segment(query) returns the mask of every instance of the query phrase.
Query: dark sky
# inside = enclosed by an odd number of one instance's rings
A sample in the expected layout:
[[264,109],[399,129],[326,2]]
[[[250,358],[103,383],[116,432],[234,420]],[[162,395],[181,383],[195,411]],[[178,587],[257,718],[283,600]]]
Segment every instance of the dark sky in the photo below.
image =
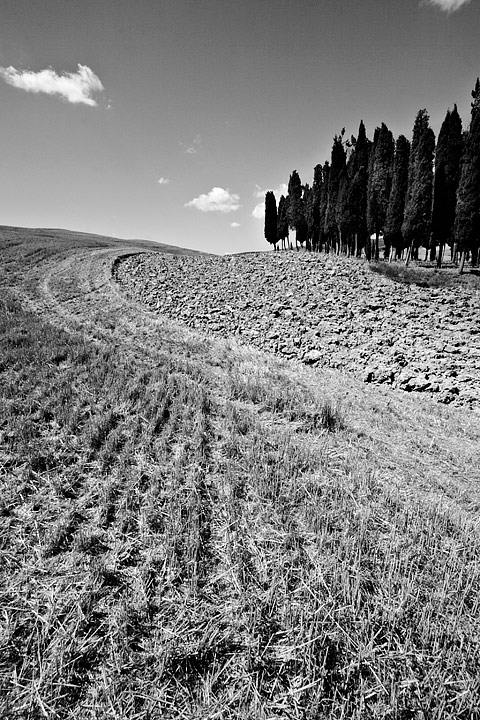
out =
[[[280,189],[295,168],[304,182],[311,182],[314,165],[329,158],[333,135],[345,126],[347,135],[356,133],[362,118],[370,138],[378,124],[385,121],[396,137],[400,132],[410,137],[416,112],[426,106],[437,134],[446,110],[456,102],[464,121],[468,122],[471,90],[480,71],[480,13],[478,1],[440,0],[423,4],[416,0],[252,0],[48,0],[48,4],[22,0],[2,0],[0,39],[0,102],[3,130],[0,137],[0,224],[64,227],[125,237],[140,237],[222,253],[265,248],[261,204],[265,189]],[[82,85],[78,65],[85,66]],[[65,72],[73,75],[65,84]]]

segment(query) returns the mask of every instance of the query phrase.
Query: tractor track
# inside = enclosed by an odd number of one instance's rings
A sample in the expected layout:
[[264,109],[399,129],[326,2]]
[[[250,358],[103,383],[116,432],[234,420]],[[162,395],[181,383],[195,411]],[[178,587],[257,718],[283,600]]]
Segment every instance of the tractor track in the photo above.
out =
[[[426,397],[414,396],[389,388],[367,385],[350,375],[326,368],[308,368],[297,362],[280,359],[256,349],[238,345],[234,339],[215,339],[160,315],[123,293],[111,274],[114,264],[121,256],[143,251],[126,245],[112,248],[76,248],[58,253],[22,269],[12,285],[4,272],[1,284],[12,292],[22,305],[41,319],[68,332],[82,333],[86,340],[105,344],[133,361],[153,367],[170,356],[187,367],[196,367],[205,378],[211,398],[222,406],[229,400],[225,390],[232,363],[226,358],[234,354],[241,373],[255,365],[259,368],[271,366],[281,373],[293,375],[310,385],[320,397],[325,397],[345,408],[350,429],[354,431],[358,457],[373,464],[385,481],[394,483],[401,494],[419,491],[435,503],[439,501],[451,511],[467,512],[474,524],[478,523],[476,499],[479,475],[472,477],[472,467],[480,467],[480,458],[477,414],[457,408],[440,406]],[[285,431],[298,432],[297,426],[251,400],[236,403],[255,413],[262,425],[283,425]],[[388,422],[395,425],[385,431],[383,413],[388,414]],[[398,481],[398,466],[403,468],[405,476]],[[325,438],[318,436],[319,443],[325,445]],[[457,489],[452,494],[451,481]],[[313,442],[310,435],[304,442]]]

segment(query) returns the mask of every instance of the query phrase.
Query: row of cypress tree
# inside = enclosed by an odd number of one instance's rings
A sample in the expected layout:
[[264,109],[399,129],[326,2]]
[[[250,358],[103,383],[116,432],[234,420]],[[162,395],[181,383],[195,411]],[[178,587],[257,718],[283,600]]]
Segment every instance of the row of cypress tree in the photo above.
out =
[[436,143],[426,110],[419,110],[415,120],[411,142],[402,134],[394,141],[392,133],[383,122],[375,131],[373,141],[367,138],[365,126],[361,120],[357,137],[345,138],[345,130],[334,137],[330,162],[315,165],[312,185],[303,185],[296,169],[290,176],[287,195],[280,197],[278,205],[273,191],[267,191],[265,198],[265,239],[277,249],[278,242],[284,247],[289,243],[289,230],[296,230],[296,242],[310,250],[332,252],[358,256],[364,251],[367,259],[379,259],[379,237],[383,235],[385,259],[418,259],[419,247],[425,248],[427,256],[440,267],[446,246],[450,247],[451,257],[458,262],[462,273],[466,257],[470,258],[473,265],[477,265],[480,245],[480,82],[478,78],[472,94],[473,99],[470,128],[464,133],[457,106],[447,112]]

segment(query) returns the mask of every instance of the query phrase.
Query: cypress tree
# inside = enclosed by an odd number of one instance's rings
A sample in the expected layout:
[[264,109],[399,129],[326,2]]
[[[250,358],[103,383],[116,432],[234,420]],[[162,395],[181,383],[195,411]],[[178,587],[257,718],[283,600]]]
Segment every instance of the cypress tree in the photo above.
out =
[[390,255],[391,261],[394,249],[397,260],[403,249],[402,225],[404,218],[404,212],[408,181],[408,173],[410,150],[410,143],[403,135],[399,135],[396,143],[393,172],[392,188],[389,201],[386,218],[384,232],[384,238],[385,246],[391,248]]
[[321,164],[317,164],[314,169],[312,189],[312,197],[311,201],[312,209],[312,236],[311,238],[313,250],[318,250],[320,238],[320,206],[323,188],[323,173]]
[[470,128],[466,136],[464,153],[462,159],[460,180],[457,194],[456,215],[454,230],[456,243],[461,254],[459,273],[463,272],[466,251],[470,251],[472,255],[472,265],[477,264],[480,240],[480,82],[477,77],[475,89],[471,92],[473,99]]
[[300,209],[296,235],[296,241],[301,247],[305,242],[308,248],[307,222],[306,221],[306,197],[303,192],[300,202]]
[[328,192],[327,203],[325,213],[325,222],[324,227],[327,238],[328,245],[338,250],[337,204],[341,180],[346,169],[346,155],[342,140],[343,132],[340,136],[335,135],[331,155],[331,163],[329,171]]
[[303,198],[306,230],[306,244],[307,250],[311,250],[314,232],[315,221],[314,212],[314,197],[313,188],[310,188],[309,184],[306,184],[304,188]]
[[351,231],[354,236],[355,249],[353,253],[356,257],[365,245],[367,236],[367,197],[369,153],[371,144],[366,135],[366,129],[362,120],[359,127],[358,136],[354,144],[354,150],[351,155],[349,160],[348,167],[350,180],[348,198],[349,211],[351,220]]
[[346,254],[346,249],[348,244],[352,226],[352,219],[350,211],[349,198],[349,179],[346,165],[342,170],[339,180],[337,200],[335,211],[335,218],[337,226],[339,242],[337,251]]
[[379,259],[379,234],[384,231],[386,216],[391,189],[393,173],[394,147],[393,134],[383,122],[381,127],[376,129],[374,143],[370,158],[369,168],[367,210],[367,226],[369,234],[375,233],[375,260]]
[[277,240],[282,242],[282,247],[285,248],[286,242],[288,238],[288,226],[287,205],[287,201],[284,195],[281,195],[278,206],[277,219]]
[[304,237],[304,227],[305,223],[304,214],[304,205],[302,199],[303,190],[300,178],[298,173],[295,169],[290,176],[288,187],[288,220],[289,228],[296,231],[296,246]]
[[321,250],[326,240],[325,223],[328,200],[328,194],[330,171],[330,165],[328,161],[326,161],[323,166],[322,171],[322,186],[320,195],[319,216],[319,250]]
[[408,265],[411,255],[418,256],[418,246],[428,247],[430,234],[433,190],[433,158],[435,146],[435,135],[429,125],[429,117],[426,110],[422,109],[417,114],[414,125],[409,164],[409,168],[407,194],[402,233],[408,248],[405,264]]
[[431,259],[435,259],[435,249],[438,244],[437,266],[441,267],[444,245],[453,243],[453,229],[455,218],[456,195],[460,178],[460,165],[463,147],[462,123],[455,104],[452,111],[448,110],[439,134],[435,154],[435,168],[433,197],[432,226]]
[[278,240],[277,229],[277,207],[275,195],[272,191],[267,191],[265,197],[265,215],[264,236],[269,243],[274,245],[274,249],[275,251]]

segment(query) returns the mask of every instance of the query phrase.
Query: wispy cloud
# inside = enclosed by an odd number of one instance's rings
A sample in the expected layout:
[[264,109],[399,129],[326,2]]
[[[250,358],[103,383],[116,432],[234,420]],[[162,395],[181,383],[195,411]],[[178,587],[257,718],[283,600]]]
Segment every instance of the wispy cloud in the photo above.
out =
[[439,9],[448,13],[452,13],[458,10],[462,7],[470,3],[471,0],[421,0],[420,5],[423,6],[430,6],[435,7]]
[[[253,194],[254,198],[264,198],[267,191],[273,191],[277,201],[277,205],[281,195],[287,196],[288,192],[288,188],[287,184],[283,183],[275,188],[268,188],[264,189],[256,183],[256,188]],[[252,211],[252,216],[257,219],[264,220],[265,214],[265,203],[264,201],[255,205]]]
[[238,228],[240,227],[240,223],[236,222],[232,222],[230,225],[230,227],[234,228]]
[[51,67],[37,72],[26,70],[17,70],[12,66],[6,67],[0,67],[0,76],[8,85],[33,93],[42,93],[59,96],[73,104],[84,104],[92,107],[97,105],[96,100],[92,97],[92,93],[104,91],[104,87],[96,74],[86,65],[78,64],[77,72],[57,74]]
[[193,207],[203,212],[213,212],[228,213],[236,211],[240,208],[240,198],[238,194],[232,193],[228,189],[224,189],[219,187],[215,187],[207,194],[202,194],[198,197],[186,203],[184,207]]
[[171,180],[162,176],[162,177],[159,178],[157,182],[161,185],[166,185],[170,184]]
[[194,155],[198,153],[202,146],[201,134],[197,134],[191,144],[186,144],[182,142],[179,143],[182,149],[185,154]]

